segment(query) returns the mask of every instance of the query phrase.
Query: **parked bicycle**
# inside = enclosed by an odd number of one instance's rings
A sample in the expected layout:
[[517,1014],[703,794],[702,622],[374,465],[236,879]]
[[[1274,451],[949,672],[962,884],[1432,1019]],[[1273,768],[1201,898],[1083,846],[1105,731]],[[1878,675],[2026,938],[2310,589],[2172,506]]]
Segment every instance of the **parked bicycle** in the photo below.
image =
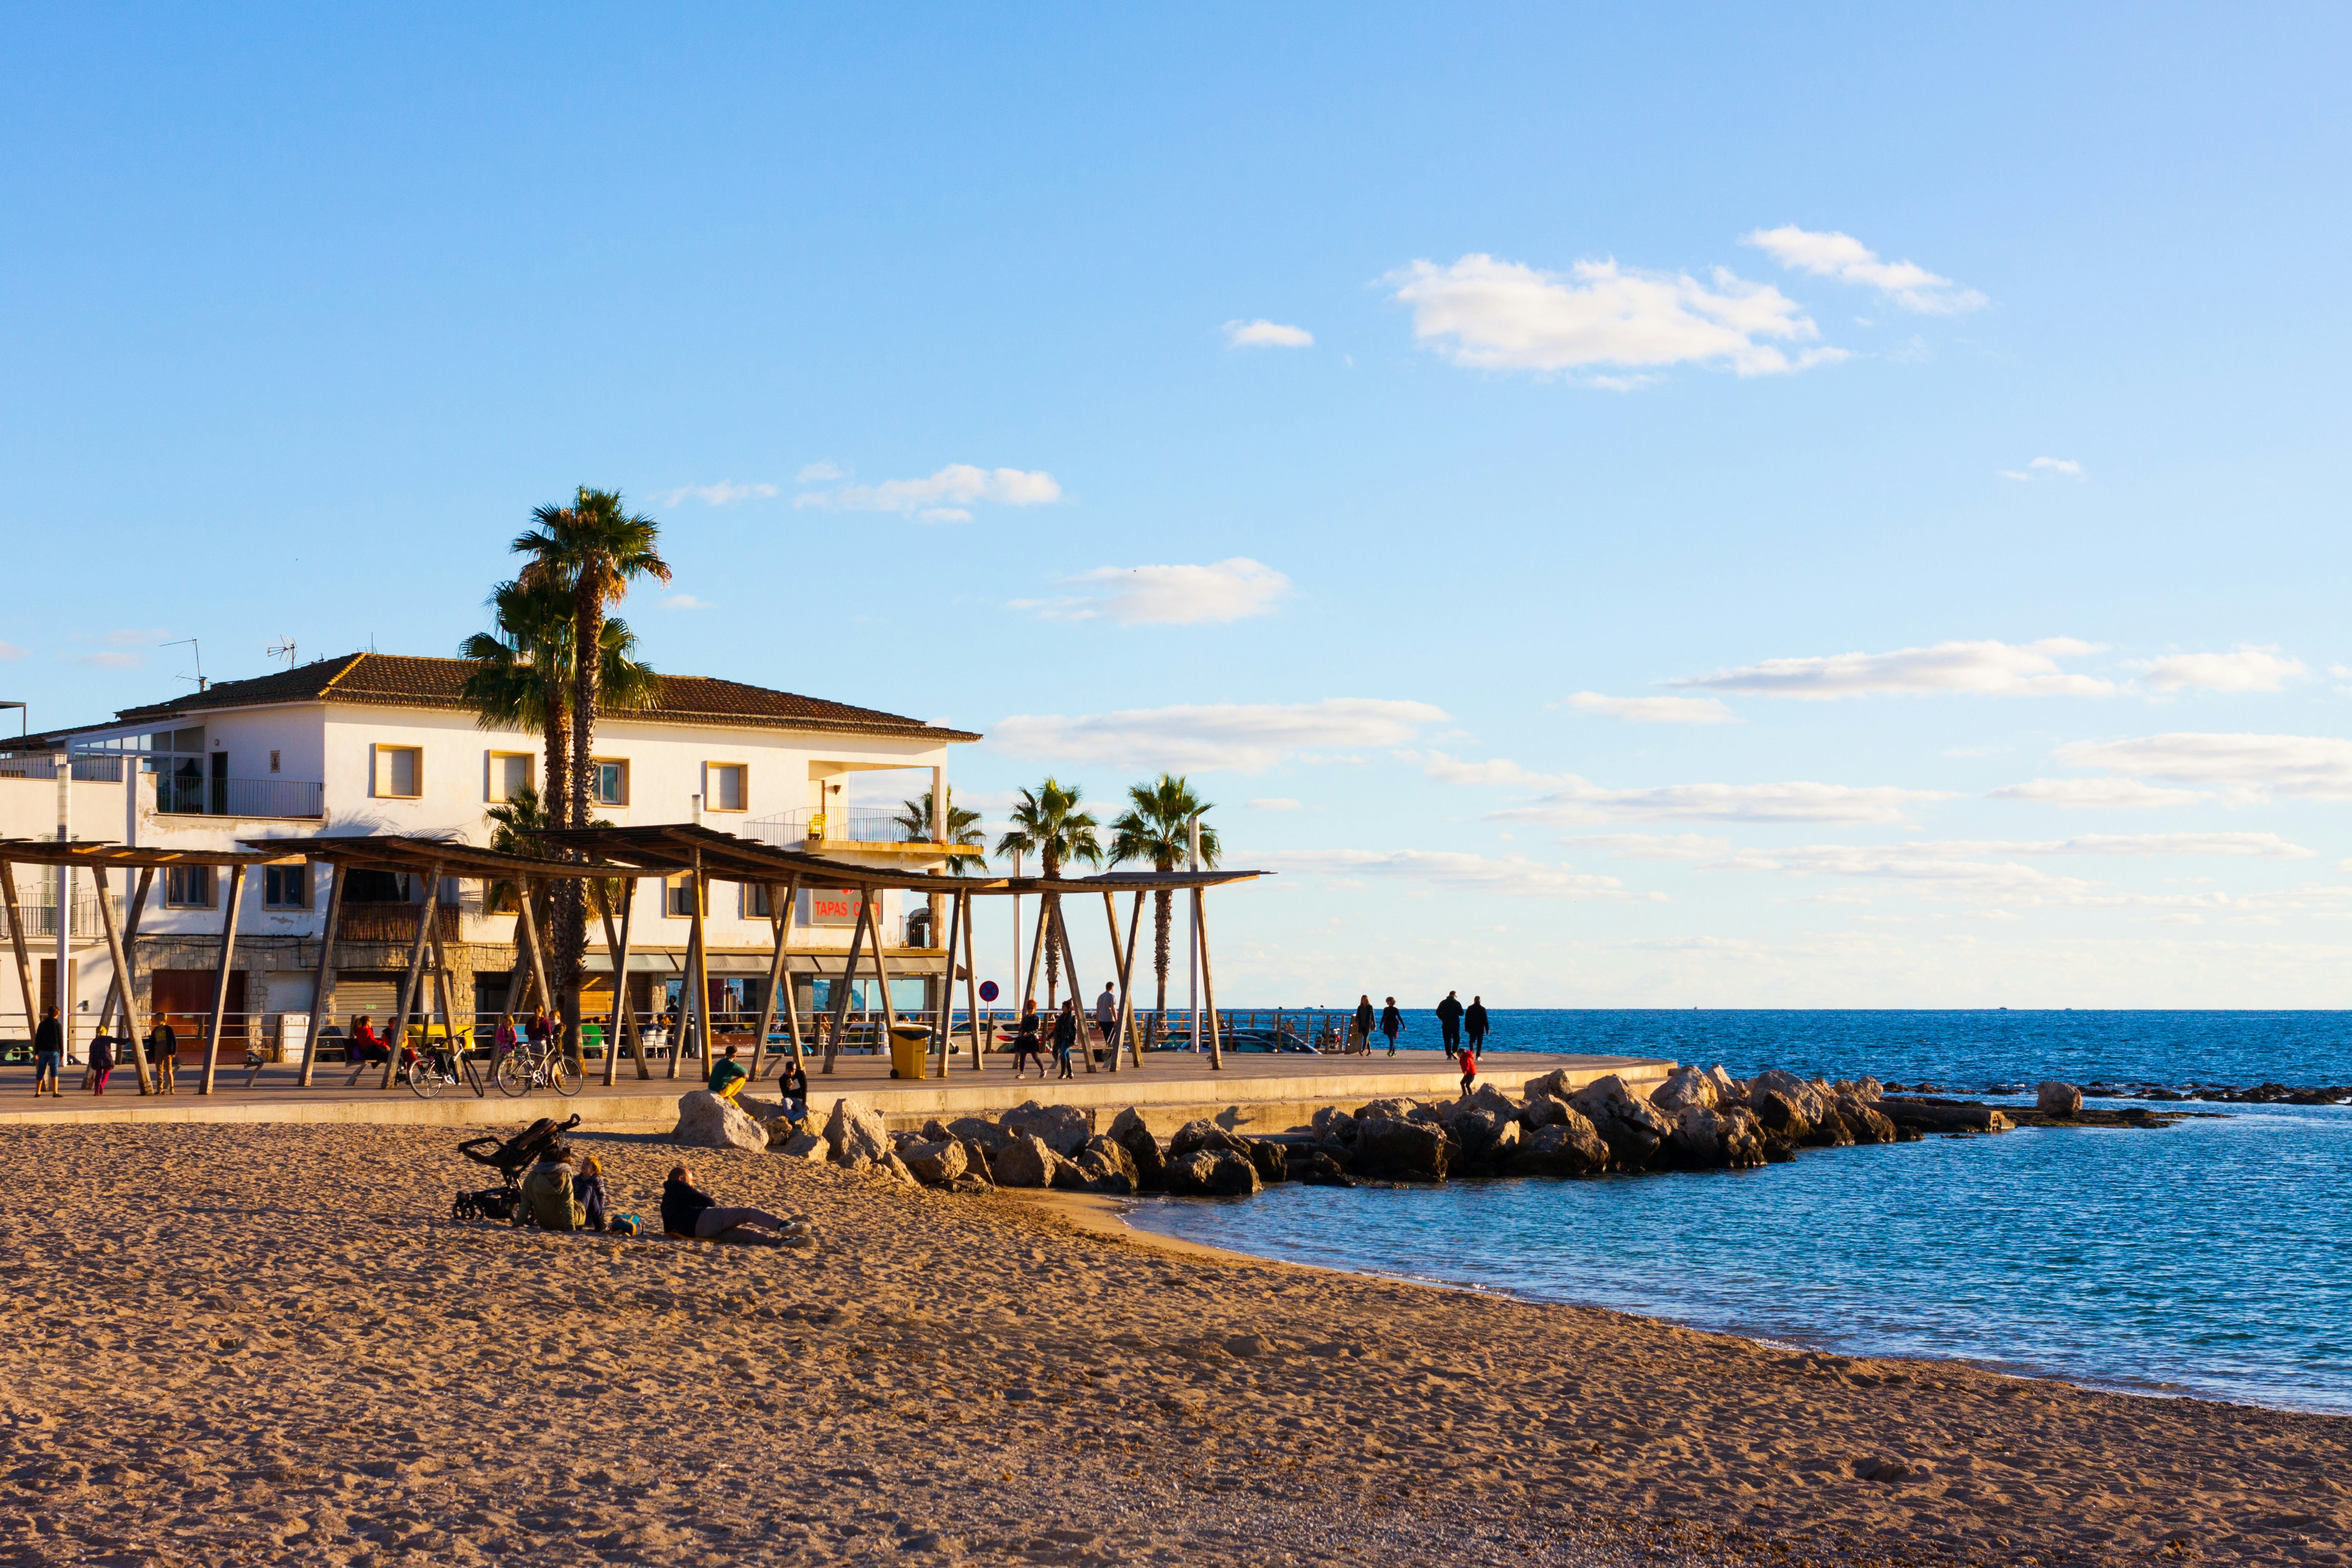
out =
[[585,1081],[580,1060],[564,1054],[559,1040],[552,1037],[534,1044],[523,1040],[499,1058],[494,1074],[499,1089],[509,1096],[520,1097],[541,1088],[552,1088],[565,1098],[578,1095]]
[[446,1039],[430,1041],[424,1051],[404,1047],[394,1080],[410,1088],[419,1098],[431,1100],[444,1088],[470,1088],[478,1099],[486,1096],[486,1086],[467,1048],[466,1040],[452,1041]]

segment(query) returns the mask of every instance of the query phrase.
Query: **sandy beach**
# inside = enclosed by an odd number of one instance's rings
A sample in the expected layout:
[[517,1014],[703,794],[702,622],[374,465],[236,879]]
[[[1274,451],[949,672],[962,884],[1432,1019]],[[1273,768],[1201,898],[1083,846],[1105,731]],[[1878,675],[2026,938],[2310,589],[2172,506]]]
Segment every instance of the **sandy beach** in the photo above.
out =
[[[0,1394],[9,1504],[0,1514],[0,1556],[12,1563],[1536,1563],[2352,1562],[2352,1420],[2085,1391],[1951,1365],[1798,1354],[1606,1311],[1533,1304],[1256,1262],[1127,1233],[1108,1205],[943,1195],[766,1156],[696,1151],[691,1163],[719,1197],[812,1219],[813,1250],[549,1235],[448,1219],[451,1195],[482,1182],[445,1131],[360,1127],[0,1128],[15,1210],[0,1235],[0,1293],[16,1333]],[[623,1209],[648,1214],[676,1150],[655,1133],[586,1133]]]

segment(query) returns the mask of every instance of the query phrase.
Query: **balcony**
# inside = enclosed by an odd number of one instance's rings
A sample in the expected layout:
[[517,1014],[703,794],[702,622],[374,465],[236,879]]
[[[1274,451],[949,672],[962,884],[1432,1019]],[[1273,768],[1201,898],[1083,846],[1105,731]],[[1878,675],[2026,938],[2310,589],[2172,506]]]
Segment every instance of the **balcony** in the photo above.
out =
[[907,846],[910,844],[897,813],[877,808],[836,808],[821,814],[804,810],[757,819],[747,825],[744,836],[782,848],[806,849],[826,845]]
[[215,778],[182,774],[156,777],[157,810],[162,815],[282,819],[314,819],[323,817],[323,784],[288,780]]

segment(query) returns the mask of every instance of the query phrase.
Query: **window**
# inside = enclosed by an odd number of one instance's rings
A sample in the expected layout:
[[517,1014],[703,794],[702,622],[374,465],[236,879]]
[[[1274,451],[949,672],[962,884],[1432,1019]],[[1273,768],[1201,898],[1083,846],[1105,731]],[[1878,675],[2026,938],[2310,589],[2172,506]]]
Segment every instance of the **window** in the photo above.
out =
[[742,919],[768,919],[772,917],[772,907],[770,889],[766,884],[748,883],[742,885]]
[[374,795],[380,797],[415,798],[421,795],[422,759],[421,748],[377,745],[374,749],[375,760]]
[[[667,915],[672,918],[690,918],[693,913],[693,877],[689,872],[667,879],[665,885],[664,909]],[[704,889],[704,913],[708,915],[708,888],[707,883]]]
[[167,907],[208,909],[214,906],[214,868],[207,866],[173,866],[166,868],[165,887],[165,903]]
[[308,865],[263,866],[263,902],[266,910],[304,910],[310,908],[310,868]]
[[717,811],[740,812],[747,809],[747,765],[737,763],[707,763],[705,770],[706,791],[704,803],[707,809]]
[[268,772],[273,774],[280,773],[281,755],[280,750],[273,749],[269,752]]
[[490,752],[488,756],[488,799],[492,802],[508,802],[534,788],[534,757],[530,753]]
[[629,764],[625,759],[596,759],[593,763],[594,802],[601,805],[625,806],[628,805]]

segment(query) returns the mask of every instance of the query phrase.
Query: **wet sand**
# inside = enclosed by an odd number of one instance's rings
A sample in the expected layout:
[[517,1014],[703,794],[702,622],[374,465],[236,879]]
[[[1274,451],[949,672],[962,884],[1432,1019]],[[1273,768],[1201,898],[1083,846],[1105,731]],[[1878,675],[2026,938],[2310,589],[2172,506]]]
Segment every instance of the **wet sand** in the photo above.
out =
[[[2352,1420],[2083,1391],[1948,1364],[1798,1354],[1601,1310],[1540,1305],[1252,1261],[1126,1232],[1106,1210],[921,1193],[764,1155],[695,1152],[691,1162],[719,1198],[809,1216],[820,1237],[812,1250],[547,1235],[448,1219],[453,1194],[488,1182],[453,1153],[457,1133],[419,1128],[211,1127],[0,1128],[11,1215],[0,1230],[0,1300],[15,1333],[0,1390],[0,1561],[34,1563],[1461,1563],[2352,1562]],[[580,1137],[604,1162],[618,1209],[653,1215],[660,1177],[681,1152],[646,1133]]]

